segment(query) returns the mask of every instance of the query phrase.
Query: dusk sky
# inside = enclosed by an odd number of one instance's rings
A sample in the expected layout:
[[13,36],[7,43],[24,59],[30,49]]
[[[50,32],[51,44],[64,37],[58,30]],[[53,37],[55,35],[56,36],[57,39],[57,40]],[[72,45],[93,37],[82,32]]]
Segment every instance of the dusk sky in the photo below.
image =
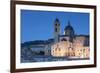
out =
[[68,25],[68,21],[70,21],[71,25],[73,28],[75,32],[75,34],[89,34],[89,13],[85,13],[73,12],[56,12],[46,11],[42,11],[26,10],[21,10],[21,41],[22,43],[27,41],[42,40],[46,40],[50,38],[53,38],[54,36],[54,22],[56,18],[58,18],[60,22],[60,32],[61,36],[64,32],[65,25],[66,26]]

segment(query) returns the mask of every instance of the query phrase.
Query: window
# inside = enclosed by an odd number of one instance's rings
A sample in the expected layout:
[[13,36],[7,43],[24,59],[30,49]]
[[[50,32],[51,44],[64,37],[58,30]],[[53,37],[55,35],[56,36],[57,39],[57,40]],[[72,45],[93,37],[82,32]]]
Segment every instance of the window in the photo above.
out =
[[57,32],[57,28],[55,28],[56,33]]
[[85,53],[85,49],[83,49],[83,53]]
[[57,48],[55,48],[55,51],[57,51]]
[[62,51],[60,50],[62,49],[58,48],[59,51]]
[[57,26],[57,22],[55,25]]

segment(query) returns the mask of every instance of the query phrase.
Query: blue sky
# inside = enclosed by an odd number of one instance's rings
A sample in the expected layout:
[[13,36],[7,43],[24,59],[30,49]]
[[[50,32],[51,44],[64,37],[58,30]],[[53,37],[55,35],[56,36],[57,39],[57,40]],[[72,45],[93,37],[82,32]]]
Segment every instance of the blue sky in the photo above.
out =
[[60,22],[60,32],[61,36],[64,32],[65,25],[66,26],[68,25],[68,21],[70,21],[71,25],[75,31],[76,34],[89,34],[89,13],[85,13],[73,12],[56,12],[46,11],[42,11],[26,10],[21,10],[21,42],[31,41],[36,40],[46,40],[50,38],[53,38],[54,34],[54,22],[56,18],[58,18]]

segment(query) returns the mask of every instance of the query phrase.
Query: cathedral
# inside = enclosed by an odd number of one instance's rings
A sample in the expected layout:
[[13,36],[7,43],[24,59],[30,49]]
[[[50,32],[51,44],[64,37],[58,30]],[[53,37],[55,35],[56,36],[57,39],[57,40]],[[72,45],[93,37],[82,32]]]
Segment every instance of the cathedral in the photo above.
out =
[[21,44],[21,59],[26,59],[24,58],[30,59],[35,56],[38,55],[48,56],[59,57],[66,57],[81,58],[89,58],[90,53],[89,42],[89,35],[82,34],[81,36],[80,34],[76,35],[74,30],[70,23],[70,21],[68,21],[68,23],[66,27],[64,29],[64,33],[62,36],[60,33],[60,27],[61,25],[59,19],[56,18],[53,25],[54,25],[54,31],[53,35],[54,33],[54,38],[51,38],[47,40],[37,40],[33,41],[25,42]]
[[90,55],[89,51],[90,53],[89,49],[90,51],[89,46],[89,35],[76,35],[74,30],[69,21],[68,20],[68,24],[64,29],[64,35],[60,35],[60,23],[58,19],[55,20],[54,29],[54,43],[51,47],[51,55],[58,57],[64,57],[64,56],[68,57],[72,57],[85,58],[89,58],[89,53]]

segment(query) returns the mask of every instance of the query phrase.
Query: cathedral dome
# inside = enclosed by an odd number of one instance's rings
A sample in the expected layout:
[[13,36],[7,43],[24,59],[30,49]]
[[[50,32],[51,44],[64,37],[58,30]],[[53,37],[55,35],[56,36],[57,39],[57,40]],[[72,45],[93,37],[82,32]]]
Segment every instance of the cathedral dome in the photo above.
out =
[[70,37],[72,39],[74,36],[74,30],[72,26],[71,27],[70,22],[67,23],[69,24],[65,27],[64,32],[65,34],[63,35],[66,35]]
[[59,19],[57,17],[55,21],[58,22],[59,22]]
[[74,31],[72,26],[70,25],[69,25],[65,27],[65,31],[70,31],[68,30],[73,31]]
[[67,31],[74,31],[73,27],[71,26],[70,21],[68,21],[68,25],[66,26],[64,30]]

